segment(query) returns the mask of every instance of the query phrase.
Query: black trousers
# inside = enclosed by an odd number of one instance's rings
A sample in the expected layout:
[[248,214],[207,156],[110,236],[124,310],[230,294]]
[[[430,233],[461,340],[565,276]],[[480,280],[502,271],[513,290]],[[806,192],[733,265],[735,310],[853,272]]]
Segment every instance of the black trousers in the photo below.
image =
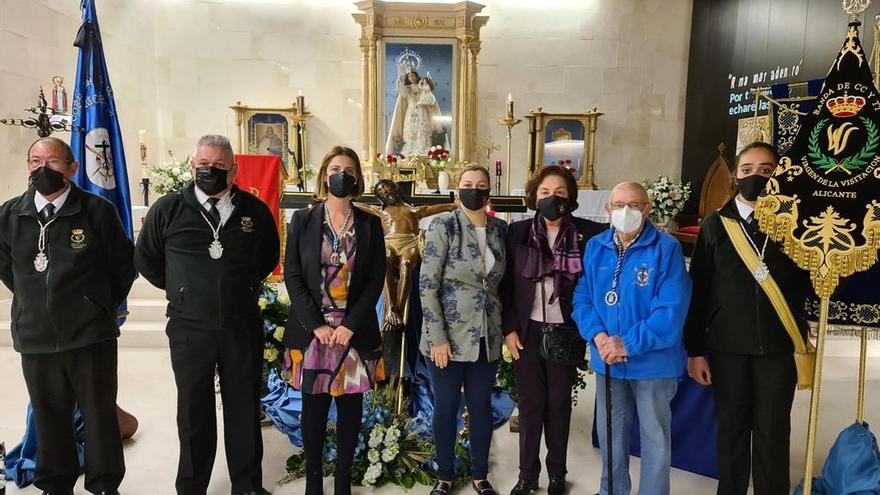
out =
[[519,334],[523,348],[520,352],[520,359],[514,362],[517,384],[519,418],[519,479],[537,481],[541,470],[540,455],[540,445],[543,432],[548,452],[545,460],[549,476],[555,478],[563,478],[566,474],[567,451],[572,409],[571,392],[577,372],[575,366],[562,365],[544,360],[538,352],[541,341],[541,322],[530,321],[526,332]]
[[710,351],[709,356],[717,414],[719,419],[718,450],[719,476],[717,495],[745,495],[748,489],[750,469],[754,487],[754,495],[774,495],[790,493],[789,473],[791,410],[796,384],[796,370],[792,353],[783,353],[755,356]]
[[215,389],[215,368],[219,376],[224,426],[224,440],[229,475],[233,494],[262,489],[261,465],[263,450],[259,420],[260,412],[259,400],[262,369],[263,339],[259,320],[226,332],[200,331],[172,319],[167,326],[170,345],[171,362],[177,389],[177,420],[180,451],[178,470],[175,486],[179,495],[205,494],[209,483],[217,448]]
[[318,495],[322,494],[323,474],[323,455],[326,441],[327,423],[331,400],[335,400],[337,411],[337,456],[334,480],[334,495],[349,495],[351,491],[350,471],[360,432],[362,417],[363,394],[350,394],[334,397],[328,394],[312,394],[302,393],[303,402],[301,420],[301,426],[306,463],[306,495]]
[[491,397],[496,375],[498,361],[488,362],[485,340],[481,340],[478,360],[473,362],[449,361],[446,368],[440,369],[430,359],[426,360],[433,388],[435,408],[432,423],[436,451],[435,460],[438,465],[438,479],[445,481],[453,481],[457,478],[454,466],[455,445],[457,441],[459,410],[463,388],[468,414],[468,426],[470,445],[471,478],[475,480],[487,479],[489,469],[488,458],[493,430],[492,425]]
[[125,468],[116,409],[117,387],[117,341],[113,339],[73,350],[47,354],[22,354],[22,369],[34,413],[38,443],[34,485],[49,494],[70,494],[80,473],[75,442],[73,416],[78,404],[84,423],[85,441],[85,489],[93,493],[116,490],[124,476]]

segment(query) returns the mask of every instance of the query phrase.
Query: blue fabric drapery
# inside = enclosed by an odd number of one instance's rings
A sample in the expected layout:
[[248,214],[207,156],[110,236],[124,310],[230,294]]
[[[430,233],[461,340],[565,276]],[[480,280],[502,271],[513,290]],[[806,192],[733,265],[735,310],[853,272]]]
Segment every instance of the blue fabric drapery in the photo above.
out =
[[[702,387],[684,374],[680,377],[677,394],[671,403],[672,413],[672,467],[718,479],[717,457],[717,441],[718,427],[711,387]],[[639,421],[636,413],[633,423],[630,446],[631,455],[640,456]],[[594,416],[592,432],[592,442],[594,447],[598,448],[598,439],[594,405]],[[604,378],[595,374],[597,387],[604,387]]]
[[[26,420],[26,429],[22,442],[13,448],[7,453],[5,463],[5,474],[7,480],[12,480],[19,489],[28,486],[33,482],[36,464],[37,442],[37,437],[32,406],[28,404]],[[80,469],[84,468],[84,436],[83,421],[79,410],[77,407],[73,419],[75,427],[76,445]]]

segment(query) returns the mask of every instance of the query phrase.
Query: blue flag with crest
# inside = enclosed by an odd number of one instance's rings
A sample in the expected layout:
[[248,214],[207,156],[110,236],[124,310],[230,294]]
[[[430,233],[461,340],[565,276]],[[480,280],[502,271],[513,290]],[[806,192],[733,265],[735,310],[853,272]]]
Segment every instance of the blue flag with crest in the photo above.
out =
[[[81,0],[82,22],[74,44],[79,50],[72,108],[72,127],[71,146],[74,158],[80,165],[73,180],[82,189],[105,198],[115,205],[128,238],[133,239],[133,231],[130,193],[123,145],[114,98],[107,71],[95,7],[94,0]],[[119,309],[121,316],[126,314],[127,304]],[[122,324],[126,319],[118,318],[118,325]]]
[[127,234],[131,239],[133,234],[130,193],[122,138],[112,90],[106,67],[94,0],[81,0],[82,22],[74,44],[79,50],[72,108],[72,127],[71,146],[75,160],[80,164],[74,179],[75,183],[84,190],[103,197],[115,205]]

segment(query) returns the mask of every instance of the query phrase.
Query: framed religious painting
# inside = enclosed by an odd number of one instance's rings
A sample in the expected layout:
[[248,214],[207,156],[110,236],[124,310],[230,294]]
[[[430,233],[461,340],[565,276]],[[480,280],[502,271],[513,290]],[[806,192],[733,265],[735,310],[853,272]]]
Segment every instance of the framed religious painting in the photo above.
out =
[[480,31],[489,17],[478,15],[484,6],[467,0],[455,3],[387,2],[380,0],[363,0],[355,3],[360,11],[352,15],[361,28],[360,46],[363,56],[363,149],[366,171],[376,177],[393,175],[386,160],[379,160],[377,155],[404,155],[404,162],[396,161],[395,168],[418,168],[426,159],[427,152],[433,146],[441,145],[450,151],[449,167],[454,169],[456,164],[473,160],[476,154],[476,99],[477,59],[480,48]]
[[595,136],[598,124],[598,118],[603,114],[595,108],[580,114],[555,114],[544,112],[541,106],[535,111],[529,112],[526,116],[529,126],[528,151],[529,177],[541,167],[548,165],[560,165],[572,170],[581,189],[596,189],[595,180]]
[[382,140],[385,146],[379,151],[389,155],[398,154],[406,156],[426,156],[432,146],[442,146],[448,150],[453,150],[450,144],[455,142],[453,121],[458,97],[455,84],[457,73],[457,54],[453,40],[402,38],[388,38],[383,45],[384,51],[382,61],[383,87],[381,108],[382,114]]
[[301,191],[305,190],[304,166],[307,162],[306,132],[305,123],[310,114],[299,111],[296,103],[286,108],[256,108],[243,105],[240,101],[230,107],[235,113],[236,132],[232,141],[236,152],[241,154],[272,155],[280,157],[288,177],[287,184],[295,186]]

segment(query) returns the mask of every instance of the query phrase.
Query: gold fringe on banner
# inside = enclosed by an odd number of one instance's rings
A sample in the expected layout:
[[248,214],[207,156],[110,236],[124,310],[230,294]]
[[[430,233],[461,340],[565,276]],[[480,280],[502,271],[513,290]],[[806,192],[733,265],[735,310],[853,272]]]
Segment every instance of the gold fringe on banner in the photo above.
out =
[[[792,164],[790,157],[783,157],[768,185],[769,196],[759,198],[754,215],[763,231],[775,241],[782,244],[783,250],[799,267],[810,272],[811,279],[818,298],[830,298],[842,278],[870,268],[877,260],[877,251],[880,246],[880,205],[875,199],[866,205],[866,213],[861,234],[866,243],[857,246],[852,232],[856,227],[849,219],[841,218],[831,205],[818,215],[803,219],[799,218],[798,205],[800,201],[797,197],[780,195],[779,178],[783,175],[800,175],[804,167]],[[805,228],[797,237],[795,231],[800,224]]]

